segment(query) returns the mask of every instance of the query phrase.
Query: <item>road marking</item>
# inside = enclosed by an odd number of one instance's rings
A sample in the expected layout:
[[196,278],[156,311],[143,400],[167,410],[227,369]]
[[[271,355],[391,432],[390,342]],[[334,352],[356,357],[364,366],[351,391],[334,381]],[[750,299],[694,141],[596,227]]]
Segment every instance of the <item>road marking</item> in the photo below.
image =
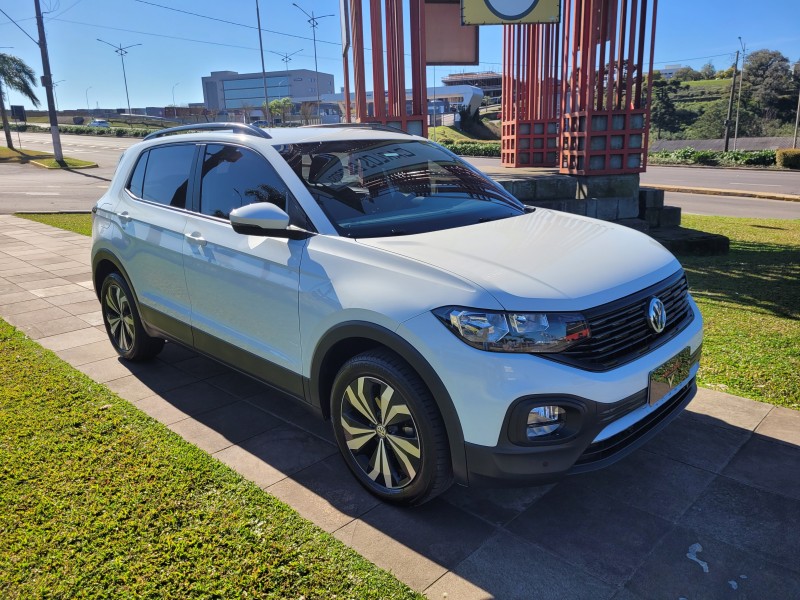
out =
[[732,184],[733,185],[751,185],[755,186],[774,187],[783,187],[779,184],[771,184],[755,183],[737,182]]

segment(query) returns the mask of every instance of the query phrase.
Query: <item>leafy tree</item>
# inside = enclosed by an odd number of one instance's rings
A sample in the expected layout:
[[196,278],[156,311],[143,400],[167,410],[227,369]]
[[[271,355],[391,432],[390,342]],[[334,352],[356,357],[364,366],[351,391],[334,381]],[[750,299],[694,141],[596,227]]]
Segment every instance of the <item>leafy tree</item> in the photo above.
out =
[[[724,137],[725,131],[725,122],[727,115],[728,99],[721,99],[708,105],[702,113],[685,131],[684,139],[720,139]],[[738,137],[745,137],[758,136],[762,133],[760,121],[744,98],[739,113],[739,122]]]
[[704,79],[703,75],[699,72],[691,67],[686,66],[676,70],[671,79],[678,81],[692,81]]
[[782,53],[765,49],[753,52],[747,57],[743,73],[744,88],[759,110],[762,118],[766,120],[777,119],[788,122],[794,114],[794,105],[797,96],[798,82],[792,80],[792,71],[788,59]]
[[722,80],[723,79],[732,79],[734,74],[734,67],[733,65],[727,69],[717,71],[714,77],[716,79]]
[[679,114],[674,101],[674,96],[680,89],[687,87],[679,81],[674,79],[668,81],[658,78],[653,81],[653,87],[651,105],[651,127],[655,127],[657,131],[657,139],[661,139],[661,134],[662,130],[674,133],[680,129],[681,122]]
[[283,123],[285,123],[287,113],[291,113],[293,106],[291,99],[287,97],[274,100],[269,103],[269,112],[274,116],[280,116]]
[[308,125],[311,119],[315,113],[315,103],[309,102],[302,102],[300,108],[300,114],[303,120],[304,125]]
[[701,68],[699,72],[704,80],[713,79],[716,73],[716,69],[711,62],[704,64]]
[[18,58],[4,53],[0,53],[0,114],[8,148],[14,148],[5,104],[5,94],[4,87],[17,91],[32,102],[34,106],[39,107],[39,101],[32,88],[36,85],[34,72],[25,62]]

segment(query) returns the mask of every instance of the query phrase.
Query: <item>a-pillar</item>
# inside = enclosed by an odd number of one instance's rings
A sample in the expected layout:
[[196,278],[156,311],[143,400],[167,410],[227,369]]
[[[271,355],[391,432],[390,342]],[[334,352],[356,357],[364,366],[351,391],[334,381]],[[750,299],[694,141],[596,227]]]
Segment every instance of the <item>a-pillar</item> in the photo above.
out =
[[[369,41],[364,38],[364,2],[360,0],[350,0],[351,31],[353,59],[355,108],[354,113],[355,121],[363,123],[378,123],[395,127],[416,135],[427,136],[427,99],[425,57],[425,24],[423,0],[408,0],[409,12],[411,71],[411,101],[406,98],[404,15],[403,10],[404,0],[368,0],[368,25]],[[373,101],[371,107],[368,99],[365,81],[365,47],[371,48],[373,84]]]
[[[564,40],[562,60],[562,88],[561,107],[562,123],[561,172],[576,175],[603,175],[634,174],[646,171],[649,111],[657,0],[565,0],[563,16]],[[649,55],[645,56],[645,48],[649,46]]]
[[559,139],[559,102],[558,59],[560,55],[561,33],[559,24],[503,25],[502,133],[501,164],[507,167],[524,167],[529,166],[554,167],[558,165]]

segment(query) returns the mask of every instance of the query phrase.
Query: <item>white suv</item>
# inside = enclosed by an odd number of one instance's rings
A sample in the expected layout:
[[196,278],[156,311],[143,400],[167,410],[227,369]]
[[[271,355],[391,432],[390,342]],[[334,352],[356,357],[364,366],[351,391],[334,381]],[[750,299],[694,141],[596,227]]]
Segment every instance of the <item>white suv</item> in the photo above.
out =
[[439,145],[386,127],[346,125],[284,129],[271,132],[239,124],[174,127],[154,134],[124,152],[110,188],[94,208],[92,263],[95,284],[110,340],[122,358],[139,361],[157,355],[166,339],[176,341],[295,396],[330,420],[345,462],[365,488],[386,501],[419,505],[452,484],[533,484],[607,465],[639,446],[678,414],[694,395],[703,324],[678,260],[648,236],[610,223],[523,205],[498,185]]

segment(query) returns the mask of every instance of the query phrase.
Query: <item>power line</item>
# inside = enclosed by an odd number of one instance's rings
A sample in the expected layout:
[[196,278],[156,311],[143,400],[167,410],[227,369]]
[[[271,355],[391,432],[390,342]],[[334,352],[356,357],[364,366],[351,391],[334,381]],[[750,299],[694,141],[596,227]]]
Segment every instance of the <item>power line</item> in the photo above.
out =
[[39,42],[30,35],[13,19],[4,11],[1,8],[0,11],[12,23],[18,28],[32,41],[38,46]]
[[259,50],[253,47],[230,44],[181,37],[127,29],[123,28],[79,22],[56,18],[55,21],[103,29],[156,37],[196,43],[250,50]]
[[654,64],[670,64],[677,63],[683,61],[688,61],[727,56],[730,56],[734,53],[730,52],[729,53],[689,58],[675,59],[667,61],[654,61],[653,65]]
[[[196,17],[232,25],[252,29],[258,29],[258,27],[243,23],[240,23],[189,11],[166,6],[145,0],[135,0],[136,2]],[[261,29],[265,32],[309,41],[313,41],[312,38],[268,29]],[[334,42],[322,40],[317,40],[317,42],[338,46],[341,46],[340,42]]]

